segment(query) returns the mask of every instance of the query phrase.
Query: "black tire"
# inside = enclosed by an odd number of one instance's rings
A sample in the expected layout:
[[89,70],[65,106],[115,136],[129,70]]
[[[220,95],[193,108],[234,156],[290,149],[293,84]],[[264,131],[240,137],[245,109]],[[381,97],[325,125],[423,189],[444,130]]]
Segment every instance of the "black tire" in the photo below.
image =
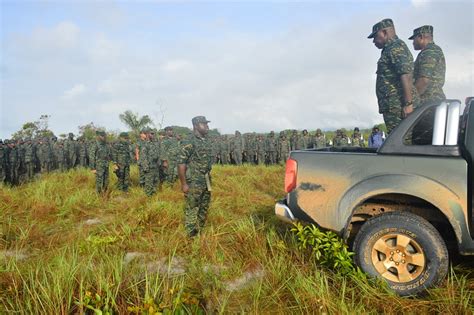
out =
[[448,271],[449,259],[446,245],[439,233],[427,220],[411,213],[398,211],[383,214],[368,220],[361,228],[354,241],[355,262],[363,271],[372,276],[384,279],[393,290],[401,296],[420,295],[428,289],[437,285],[444,279]]

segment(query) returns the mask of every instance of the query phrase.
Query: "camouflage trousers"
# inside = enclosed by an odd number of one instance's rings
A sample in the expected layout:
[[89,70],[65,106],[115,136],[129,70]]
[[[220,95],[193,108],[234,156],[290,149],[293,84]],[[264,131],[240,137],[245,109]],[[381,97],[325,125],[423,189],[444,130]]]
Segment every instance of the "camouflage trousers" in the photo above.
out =
[[145,170],[144,172],[143,167],[139,165],[139,186],[144,187],[145,183]]
[[107,190],[109,181],[109,169],[108,165],[106,166],[97,166],[96,169],[96,191],[97,193],[101,193]]
[[276,152],[274,151],[267,151],[268,161],[269,164],[276,164],[277,156],[276,157]]
[[233,158],[237,166],[238,165],[242,165],[242,152],[241,150],[237,150],[233,152]]
[[284,151],[286,152],[281,152],[280,155],[280,163],[285,164],[288,158],[288,154],[289,156],[288,152]]
[[224,164],[229,164],[229,153],[225,152],[227,153],[221,153],[221,163]]
[[387,129],[387,133],[390,134],[393,129],[403,120],[403,112],[401,108],[395,107],[387,111],[383,112],[383,118]]
[[208,191],[205,185],[202,187],[193,187],[185,194],[184,221],[185,229],[187,233],[190,237],[194,236],[202,230],[205,224],[207,217],[207,213],[209,208],[211,197],[211,192]]
[[119,168],[115,170],[115,173],[117,177],[117,182],[116,187],[120,190],[126,192],[127,192],[129,187],[130,181],[130,166],[128,165],[122,165],[124,166],[119,166]]
[[258,152],[257,155],[257,160],[256,164],[257,164],[261,165],[265,163],[265,153],[263,152]]
[[41,173],[45,173],[50,172],[51,168],[50,161],[43,161],[45,160],[41,161]]
[[27,179],[32,179],[34,177],[34,173],[35,165],[33,162],[25,162],[26,171],[26,175]]
[[147,196],[151,196],[155,194],[156,190],[156,186],[158,182],[159,176],[159,170],[154,168],[151,168],[143,172],[144,180],[144,190]]

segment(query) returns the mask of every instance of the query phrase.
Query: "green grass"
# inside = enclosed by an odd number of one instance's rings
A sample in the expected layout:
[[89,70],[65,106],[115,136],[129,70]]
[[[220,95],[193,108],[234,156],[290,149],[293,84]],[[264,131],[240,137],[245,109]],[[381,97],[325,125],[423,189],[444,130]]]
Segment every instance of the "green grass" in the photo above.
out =
[[[137,168],[132,168],[133,187],[127,195],[114,188],[115,176],[111,173],[111,192],[106,196],[95,195],[94,176],[88,170],[75,170],[64,173],[53,173],[19,187],[0,187],[0,250],[25,254],[28,258],[9,256],[0,258],[0,313],[45,314],[88,313],[100,312],[150,314],[158,312],[183,314],[216,313],[345,313],[427,313],[472,314],[474,301],[474,274],[470,268],[454,267],[443,285],[430,291],[424,298],[400,298],[388,290],[383,283],[368,279],[355,273],[345,275],[318,265],[308,252],[299,250],[297,241],[289,226],[278,221],[273,214],[273,204],[283,196],[283,167],[243,166],[216,166],[213,171],[213,193],[209,217],[204,233],[194,240],[188,240],[183,229],[183,197],[177,184],[173,187],[166,186],[154,197],[148,198],[137,185]],[[124,261],[126,253],[140,253],[128,263]],[[99,219],[99,224],[85,225],[87,219]]]

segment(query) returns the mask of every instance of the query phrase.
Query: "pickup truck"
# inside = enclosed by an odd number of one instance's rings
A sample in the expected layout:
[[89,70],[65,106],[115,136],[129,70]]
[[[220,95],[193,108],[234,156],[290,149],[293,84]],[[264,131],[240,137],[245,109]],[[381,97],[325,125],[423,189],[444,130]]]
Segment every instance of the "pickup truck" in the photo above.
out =
[[446,276],[451,255],[474,255],[474,213],[473,209],[474,189],[474,98],[468,98],[464,104],[457,100],[447,100],[441,103],[426,105],[417,109],[397,126],[379,149],[350,147],[334,147],[310,150],[292,151],[286,163],[285,184],[286,198],[275,205],[275,213],[278,218],[291,222],[297,220],[315,224],[322,229],[334,231],[346,240],[353,251],[355,263],[365,272],[373,276],[383,278],[394,291],[403,296],[421,294],[428,288],[438,285]]

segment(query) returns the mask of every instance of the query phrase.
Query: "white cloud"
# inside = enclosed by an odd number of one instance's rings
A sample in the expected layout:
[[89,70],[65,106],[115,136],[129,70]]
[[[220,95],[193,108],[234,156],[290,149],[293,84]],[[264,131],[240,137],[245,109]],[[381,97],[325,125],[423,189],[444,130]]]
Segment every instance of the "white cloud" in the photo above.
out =
[[86,92],[86,86],[83,84],[75,84],[71,89],[67,90],[63,93],[62,98],[65,100],[70,100],[82,95]]
[[425,7],[429,5],[431,1],[432,0],[411,0],[413,6],[416,7]]

